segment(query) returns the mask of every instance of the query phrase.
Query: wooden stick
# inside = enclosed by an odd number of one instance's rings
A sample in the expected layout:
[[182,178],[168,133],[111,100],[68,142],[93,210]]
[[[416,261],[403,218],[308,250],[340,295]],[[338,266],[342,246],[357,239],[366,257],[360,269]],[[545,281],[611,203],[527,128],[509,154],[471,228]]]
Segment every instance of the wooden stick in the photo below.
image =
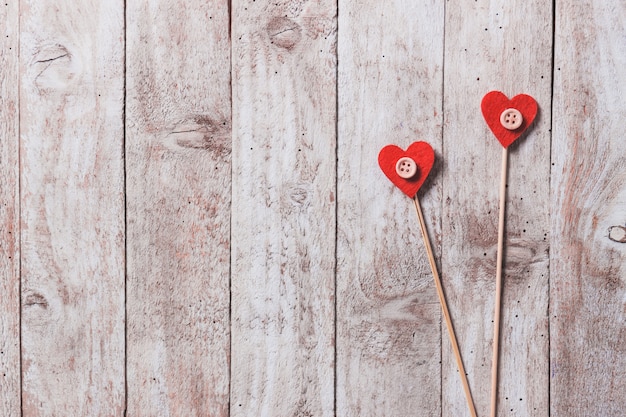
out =
[[470,413],[472,417],[477,416],[467,377],[462,360],[455,333],[445,297],[440,277],[438,272],[431,245],[417,194],[414,198],[414,202],[419,222],[422,235],[426,249],[430,265],[436,286],[437,292],[449,335],[450,340],[456,359]]
[[501,306],[502,280],[502,274],[504,235],[505,207],[508,152],[505,146],[502,153],[502,161],[500,190],[498,234],[497,249],[496,274],[496,280],[494,318],[493,354],[492,361],[491,388],[491,401],[490,416],[495,417],[497,404],[498,373],[499,351],[500,318]]

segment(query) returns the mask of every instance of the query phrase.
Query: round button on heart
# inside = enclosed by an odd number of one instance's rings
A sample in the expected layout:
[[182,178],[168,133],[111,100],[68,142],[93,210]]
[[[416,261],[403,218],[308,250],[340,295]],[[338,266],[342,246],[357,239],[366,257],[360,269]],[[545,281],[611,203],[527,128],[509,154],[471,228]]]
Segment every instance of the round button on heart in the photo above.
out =
[[500,122],[502,126],[509,130],[515,130],[521,126],[523,121],[523,116],[518,110],[513,108],[510,108],[503,111],[500,117]]
[[415,162],[412,158],[406,157],[402,157],[397,161],[396,166],[396,172],[401,178],[406,179],[410,179],[416,174],[417,170],[417,166]]

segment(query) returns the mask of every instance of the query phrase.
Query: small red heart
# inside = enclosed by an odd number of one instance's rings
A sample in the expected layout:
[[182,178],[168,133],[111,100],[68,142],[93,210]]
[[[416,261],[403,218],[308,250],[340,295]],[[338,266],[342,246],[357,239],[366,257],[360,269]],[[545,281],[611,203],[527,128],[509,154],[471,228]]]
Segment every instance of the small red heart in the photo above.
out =
[[[384,173],[391,181],[395,185],[408,196],[413,198],[425,181],[434,163],[435,156],[433,148],[427,143],[422,141],[418,141],[410,145],[406,151],[395,145],[386,145],[380,152],[378,158],[379,165]],[[405,171],[403,162],[407,162],[407,170]]]
[[[491,91],[483,97],[481,104],[481,109],[488,126],[504,148],[508,148],[532,123],[537,113],[537,103],[533,97],[525,94],[518,95],[509,100],[502,92],[496,91]],[[514,109],[521,113],[523,120],[520,126],[511,130],[505,127],[501,121],[501,117],[506,109]]]

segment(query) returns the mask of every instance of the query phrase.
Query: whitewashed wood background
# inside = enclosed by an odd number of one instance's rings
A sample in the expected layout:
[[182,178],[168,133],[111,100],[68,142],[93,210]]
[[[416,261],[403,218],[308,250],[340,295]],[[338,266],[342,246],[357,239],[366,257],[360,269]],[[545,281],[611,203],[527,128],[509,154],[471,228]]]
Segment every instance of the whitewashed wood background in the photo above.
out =
[[479,416],[488,414],[500,148],[481,117],[479,100],[490,90],[534,95],[541,109],[532,130],[510,149],[499,416],[624,416],[626,402],[626,1],[452,0],[268,0],[228,1],[184,0],[4,0],[0,12],[0,416],[298,416],[468,416],[412,204],[379,171],[376,154],[383,145],[426,140],[436,149],[437,161],[421,197]]

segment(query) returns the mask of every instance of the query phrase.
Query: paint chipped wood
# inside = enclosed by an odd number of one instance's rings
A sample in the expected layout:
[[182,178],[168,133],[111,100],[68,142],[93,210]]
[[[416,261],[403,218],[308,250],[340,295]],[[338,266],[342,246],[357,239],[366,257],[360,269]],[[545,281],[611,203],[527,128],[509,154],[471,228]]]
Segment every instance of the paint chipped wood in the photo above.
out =
[[334,295],[335,240],[336,56],[336,4],[333,0],[311,1],[233,1],[233,130],[233,164],[232,321],[231,416],[334,416]]
[[444,8],[441,2],[410,3],[402,1],[391,6],[383,2],[340,1],[339,29],[338,176],[337,323],[337,416],[431,416],[440,414],[440,381],[441,311],[412,201],[391,184],[377,166],[378,151],[390,142],[404,148],[416,140],[428,141],[437,153],[435,165],[420,193],[420,197],[436,255],[440,256],[441,186],[441,154],[443,31]]
[[129,3],[127,11],[127,117],[126,146],[128,258],[127,294],[127,360],[128,416],[229,416],[229,312],[230,178],[231,130],[229,14],[227,1],[186,0],[174,3],[166,1],[142,1]]
[[510,149],[499,415],[540,416],[621,416],[626,406],[623,317],[626,226],[626,167],[623,129],[626,7],[618,3],[559,0],[553,6],[538,1],[358,2],[353,0],[201,1],[97,1],[6,0],[0,6],[0,416],[314,416],[464,416],[467,409],[440,316],[440,311],[410,200],[392,187],[376,165],[376,154],[385,144],[425,140],[434,145],[438,160],[420,195],[479,414],[488,412],[500,147],[480,116],[480,99],[488,90],[532,94],[541,108],[532,129]]
[[624,50],[626,3],[615,4],[611,7],[591,1],[574,2],[558,0],[556,4],[554,111],[551,215],[552,220],[551,245],[550,342],[551,351],[550,398],[552,415],[596,415],[617,416],[623,414],[626,404],[624,381],[626,368],[624,318],[624,301],[626,297],[626,247],[609,238],[618,236],[626,218],[626,144],[623,139],[624,92],[626,88],[626,65]]
[[[445,79],[443,156],[448,169],[444,171],[443,257],[442,266],[444,284],[449,291],[451,316],[457,321],[458,336],[478,413],[485,416],[489,412],[490,399],[499,189],[502,147],[480,115],[482,97],[491,90],[500,90],[510,97],[524,92],[537,99],[540,109],[533,125],[509,150],[500,349],[499,380],[497,402],[498,415],[542,416],[548,414],[547,370],[548,364],[548,243],[545,235],[549,229],[549,199],[552,12],[542,1],[497,3],[451,1],[446,4]],[[468,416],[451,350],[443,342],[443,415]]]
[[21,240],[22,244],[21,267],[22,416],[123,416],[125,407],[124,266],[124,181],[123,158],[124,16],[122,1],[49,2],[21,1],[20,6],[20,74]]
[[20,261],[19,180],[19,65],[18,56],[19,34],[18,29],[19,19],[17,3],[11,2],[0,8],[0,84],[0,416],[16,416],[20,414],[21,379],[20,374],[20,283],[19,265]]

